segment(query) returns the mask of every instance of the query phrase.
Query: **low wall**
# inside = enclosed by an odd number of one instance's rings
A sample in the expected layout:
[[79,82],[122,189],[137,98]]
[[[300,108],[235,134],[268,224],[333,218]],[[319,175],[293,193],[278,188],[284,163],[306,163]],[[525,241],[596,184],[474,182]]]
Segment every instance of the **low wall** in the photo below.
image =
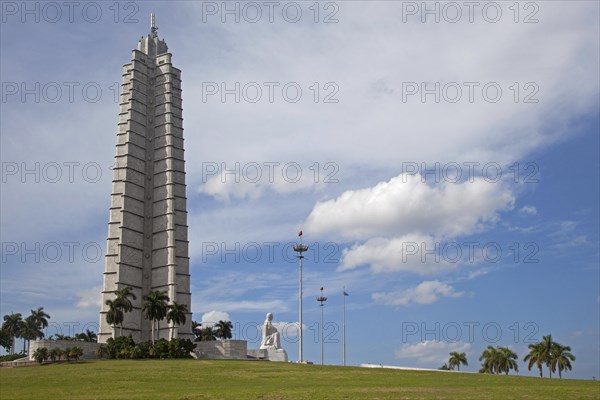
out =
[[56,348],[63,350],[70,347],[78,347],[83,350],[83,354],[82,359],[97,359],[96,352],[100,345],[99,343],[93,342],[72,341],[62,340],[38,340],[30,342],[29,357],[30,360],[33,360],[33,353],[39,348],[47,348],[49,351]]
[[222,359],[245,360],[247,359],[247,341],[243,340],[223,340],[221,341],[211,341],[197,342],[196,345],[195,351],[197,359]]

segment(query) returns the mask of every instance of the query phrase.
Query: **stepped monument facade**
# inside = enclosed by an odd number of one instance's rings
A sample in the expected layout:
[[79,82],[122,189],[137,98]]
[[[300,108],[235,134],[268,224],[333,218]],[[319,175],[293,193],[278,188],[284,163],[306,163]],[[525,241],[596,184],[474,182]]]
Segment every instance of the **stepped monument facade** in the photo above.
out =
[[180,326],[172,326],[164,319],[158,323],[158,337],[170,339],[171,329],[176,337],[193,340],[189,265],[182,105],[181,72],[171,64],[172,57],[164,40],[159,39],[152,14],[150,33],[139,40],[137,48],[132,51],[131,61],[123,66],[123,73],[114,172],[113,179],[98,341],[102,343],[120,331],[113,333],[113,327],[105,321],[108,307],[104,302],[115,298],[114,291],[130,287],[135,297],[132,311],[124,313],[121,335],[130,336],[137,342],[151,340],[151,321],[145,318],[142,311],[143,299],[150,291],[165,291],[170,301],[187,305],[186,323]]

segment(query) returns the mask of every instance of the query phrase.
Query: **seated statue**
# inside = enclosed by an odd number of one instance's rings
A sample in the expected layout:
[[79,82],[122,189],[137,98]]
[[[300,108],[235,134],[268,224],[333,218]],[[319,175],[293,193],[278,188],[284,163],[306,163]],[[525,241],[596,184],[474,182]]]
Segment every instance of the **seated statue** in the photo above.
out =
[[267,313],[265,321],[263,325],[262,334],[262,339],[260,349],[281,349],[280,339],[280,335],[276,328],[273,325],[271,321],[273,320],[273,313]]

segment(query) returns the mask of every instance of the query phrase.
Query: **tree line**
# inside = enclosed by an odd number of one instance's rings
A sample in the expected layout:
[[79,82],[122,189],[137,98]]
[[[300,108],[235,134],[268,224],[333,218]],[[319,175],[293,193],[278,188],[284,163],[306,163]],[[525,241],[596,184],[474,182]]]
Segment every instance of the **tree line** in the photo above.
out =
[[33,340],[44,338],[45,334],[42,330],[48,326],[48,320],[50,317],[44,310],[42,306],[37,309],[31,311],[31,315],[23,319],[22,313],[12,313],[4,316],[2,325],[0,329],[0,346],[4,347],[12,356],[16,351],[16,339],[19,338],[23,339],[23,354],[28,350],[30,341]]
[[[170,334],[170,338],[173,339],[174,333],[174,326],[184,325],[186,321],[187,305],[178,303],[173,300],[169,305],[170,299],[166,291],[152,291],[143,297],[142,311],[147,319],[151,320],[152,342],[154,344],[158,331],[158,323],[166,318],[169,323],[173,323]],[[130,286],[114,291],[115,299],[106,300],[105,304],[109,307],[106,316],[106,322],[113,327],[113,339],[116,338],[117,327],[119,327],[119,336],[122,336],[123,323],[126,313],[133,311],[133,306],[131,299],[135,300],[137,299]]]
[[[158,322],[166,318],[168,322],[178,326],[185,324],[186,320],[187,306],[173,301],[169,305],[170,299],[165,291],[152,291],[143,298],[142,309],[144,316],[152,322],[152,343],[154,343],[158,333]],[[119,329],[119,333],[118,337],[122,337],[122,327],[126,312],[133,311],[133,305],[131,301],[137,299],[130,286],[114,292],[115,298],[104,303],[108,306],[106,318],[107,323],[113,327],[113,339],[116,338],[117,326]],[[230,321],[220,321],[212,327],[208,326],[201,329],[202,324],[192,320],[192,330],[195,336],[195,341],[209,341],[219,339],[231,339],[233,326]],[[170,339],[173,339],[174,326],[171,327]]]
[[[529,371],[535,366],[539,369],[540,378],[543,378],[543,365],[547,367],[549,373],[549,377],[552,378],[552,374],[558,372],[560,379],[563,371],[572,370],[572,362],[577,359],[571,352],[571,347],[563,345],[553,340],[552,335],[542,336],[542,341],[528,345],[529,352],[523,359],[527,364]],[[482,353],[479,359],[482,363],[479,373],[499,374],[504,372],[507,376],[512,369],[518,373],[518,358],[517,354],[507,347],[497,346],[498,347],[488,346]],[[460,370],[460,365],[468,365],[466,353],[462,352],[451,352],[448,362],[441,367],[440,370]]]

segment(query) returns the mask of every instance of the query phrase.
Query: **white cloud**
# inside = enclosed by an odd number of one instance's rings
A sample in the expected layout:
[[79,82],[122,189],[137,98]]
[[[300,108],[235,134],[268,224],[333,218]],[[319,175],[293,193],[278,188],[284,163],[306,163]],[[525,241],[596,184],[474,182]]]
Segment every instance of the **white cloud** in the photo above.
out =
[[198,189],[199,193],[207,194],[219,200],[229,202],[232,198],[252,200],[258,199],[267,191],[283,194],[306,189],[316,190],[324,185],[319,182],[318,172],[323,172],[310,165],[302,165],[296,162],[265,162],[261,163],[256,161],[244,162],[223,163],[219,166],[214,164],[209,166],[203,165],[203,183]]
[[519,214],[527,216],[528,215],[537,215],[537,209],[535,206],[527,205],[519,209]]
[[372,295],[373,300],[387,305],[398,306],[407,306],[411,304],[432,304],[438,301],[440,297],[458,298],[463,296],[466,292],[457,292],[451,285],[435,280],[433,281],[424,281],[415,287],[410,289],[393,292],[379,292]]
[[398,359],[413,359],[419,364],[425,364],[433,368],[436,368],[448,361],[450,351],[451,352],[468,352],[472,346],[468,343],[459,342],[453,343],[448,342],[430,341],[427,340],[422,342],[414,344],[404,344],[395,354]]
[[77,292],[78,302],[77,300],[76,306],[77,308],[88,309],[95,309],[99,311],[101,306],[101,298],[102,286],[95,286],[95,287],[85,290]]
[[[409,271],[424,274],[443,272],[458,268],[464,260],[464,255],[444,254],[443,249],[450,249],[445,242],[449,239],[483,230],[499,219],[499,212],[513,208],[515,197],[511,190],[501,183],[492,183],[480,178],[458,184],[444,183],[432,185],[422,182],[420,176],[402,174],[386,182],[381,182],[369,188],[347,191],[335,199],[316,203],[305,224],[306,231],[317,234],[337,236],[367,241],[355,243],[352,247],[343,250],[339,270],[348,270],[369,264],[374,272]],[[468,249],[459,248],[457,252],[465,253]],[[434,249],[439,256],[428,253]],[[470,263],[478,262],[471,259]]]
[[231,321],[230,316],[227,312],[213,310],[202,315],[201,322],[203,327],[213,326],[221,320],[226,321]]
[[217,308],[226,309],[229,311],[254,312],[264,312],[265,310],[274,311],[287,311],[288,308],[285,302],[281,300],[248,300],[230,301],[224,300],[222,301],[215,301],[207,303],[197,304],[199,305],[194,304],[193,308],[195,311],[204,310],[212,308]]
[[[454,255],[444,256],[442,244],[435,241],[433,237],[409,234],[401,237],[392,239],[378,238],[371,239],[361,244],[356,244],[342,251],[341,261],[338,270],[343,271],[351,270],[364,265],[370,265],[371,270],[376,273],[407,271],[422,274],[428,274],[446,272],[456,269],[464,259],[462,256],[454,261]],[[433,250],[436,254],[427,253]]]
[[560,248],[564,248],[575,247],[584,245],[588,243],[587,236],[585,235],[580,235],[570,238],[565,238],[565,240],[564,241],[557,244],[556,247]]
[[[277,329],[282,337],[282,338],[287,339],[293,339],[299,337],[299,322],[274,322],[273,324]],[[308,328],[307,325],[303,324],[303,330],[307,332]]]
[[386,182],[381,182],[370,188],[347,191],[335,199],[316,203],[305,224],[306,230],[319,234],[334,233],[346,238],[363,239],[384,234],[402,235],[411,233],[416,234],[432,234],[436,236],[453,236],[470,233],[482,229],[484,225],[498,220],[498,211],[513,208],[514,196],[510,189],[499,183],[492,183],[481,179],[457,184],[443,183],[433,186],[423,183],[420,176],[402,174]]

